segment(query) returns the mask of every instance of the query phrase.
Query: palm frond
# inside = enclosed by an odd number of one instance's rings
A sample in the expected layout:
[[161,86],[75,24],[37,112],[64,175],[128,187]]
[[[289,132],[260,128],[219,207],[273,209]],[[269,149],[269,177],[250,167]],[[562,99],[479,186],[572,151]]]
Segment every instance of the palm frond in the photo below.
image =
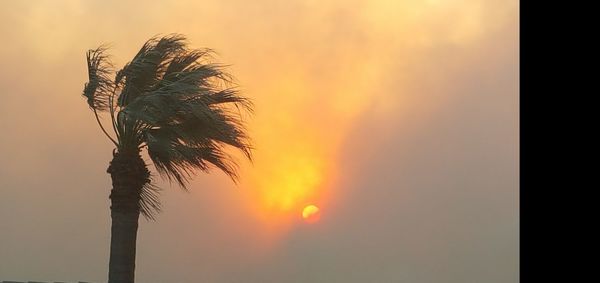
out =
[[209,141],[204,144],[195,144],[197,145],[186,144],[169,133],[160,130],[156,130],[152,133],[148,132],[147,137],[148,153],[159,173],[171,181],[176,181],[182,188],[187,189],[188,182],[197,170],[206,172],[210,169],[210,165],[217,167],[229,176],[232,180],[237,181],[237,164],[233,157],[225,152],[224,148],[221,144]]
[[[149,153],[159,172],[185,187],[185,183],[192,175],[193,169],[207,170],[206,162],[222,170],[233,179],[237,178],[234,167],[235,161],[223,152],[225,144],[241,151],[251,160],[251,147],[241,115],[242,111],[252,112],[253,106],[250,100],[240,95],[236,89],[231,87],[222,88],[231,82],[230,77],[219,65],[207,63],[203,64],[182,59],[178,65],[166,73],[156,89],[148,92],[131,102],[123,111],[132,119],[143,122],[146,126],[144,133]],[[199,59],[206,51],[186,53],[186,58]]]
[[[251,147],[244,123],[236,113],[222,106],[229,100],[246,102],[245,98],[227,98],[219,102],[220,95],[215,100],[201,96],[190,99],[185,97],[181,99],[175,95],[164,95],[154,94],[141,98],[135,102],[145,105],[130,113],[132,116],[148,124],[148,128],[144,132],[149,155],[160,173],[172,180],[176,180],[183,188],[195,170],[208,171],[207,164],[211,164],[223,171],[235,181],[237,180],[236,165],[236,160],[224,152],[226,144],[241,151],[251,160]],[[252,105],[248,102],[243,105]],[[129,106],[139,106],[133,104]]]
[[161,206],[159,196],[161,189],[155,185],[154,186],[154,182],[151,178],[150,181],[145,184],[142,188],[140,194],[140,198],[139,203],[140,211],[145,218],[149,220],[155,220],[155,215],[161,212]]
[[125,106],[139,96],[155,87],[162,77],[170,62],[176,54],[185,52],[185,37],[177,34],[172,34],[161,38],[155,37],[147,41],[142,47],[131,62],[130,62],[121,70],[117,74],[115,81],[120,84],[124,78],[124,87],[118,98],[118,106]]
[[[119,151],[131,151],[147,147],[148,154],[161,176],[176,182],[185,189],[192,176],[199,171],[205,172],[213,168],[218,168],[237,182],[237,162],[227,151],[231,148],[239,150],[250,160],[252,150],[242,113],[253,112],[252,102],[239,94],[233,83],[235,79],[225,71],[227,66],[215,63],[212,49],[187,49],[185,36],[173,34],[162,37],[154,37],[147,41],[130,62],[117,72],[113,82],[108,77],[112,72],[112,67],[105,54],[106,48],[102,47],[87,53],[90,80],[83,91],[91,108],[102,110],[109,109],[115,136],[115,143]],[[153,213],[159,210],[158,189],[149,181],[141,192],[140,209],[147,218],[152,219]],[[97,119],[104,132],[110,137]]]
[[207,104],[212,105],[228,104],[231,103],[235,105],[239,109],[241,108],[246,111],[253,112],[253,105],[252,101],[245,97],[239,95],[239,93],[236,89],[232,88],[228,88],[218,92],[205,96]]
[[181,72],[191,67],[199,65],[201,60],[211,59],[214,52],[213,50],[206,48],[205,49],[189,50],[184,51],[177,54],[170,62],[166,70],[165,71],[164,78],[169,78],[172,76],[177,76]]
[[88,71],[88,82],[84,85],[83,96],[87,98],[88,105],[92,108],[98,111],[104,111],[108,110],[109,104],[109,98],[112,92],[114,84],[112,80],[108,77],[113,73],[113,68],[108,56],[104,53],[109,49],[105,46],[101,46],[96,49],[89,50],[86,54]]

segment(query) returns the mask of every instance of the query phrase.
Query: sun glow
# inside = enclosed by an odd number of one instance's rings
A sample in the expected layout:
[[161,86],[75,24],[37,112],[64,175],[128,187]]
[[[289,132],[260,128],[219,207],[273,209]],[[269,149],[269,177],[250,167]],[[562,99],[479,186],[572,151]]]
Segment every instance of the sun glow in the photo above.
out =
[[328,169],[328,160],[324,160],[324,154],[304,138],[295,145],[291,144],[279,148],[275,140],[270,141],[271,145],[265,151],[269,152],[257,157],[254,168],[253,190],[256,194],[260,213],[267,216],[271,219],[287,215],[302,208],[301,205],[311,199],[323,199],[323,184],[332,175]]
[[[246,49],[242,54],[236,49],[229,50],[233,62],[245,62],[236,73],[246,89],[246,94],[254,99],[256,111],[249,125],[256,151],[253,164],[244,168],[242,174],[249,207],[267,225],[292,225],[307,203],[316,202],[329,208],[328,201],[338,200],[337,175],[341,149],[347,141],[347,136],[362,114],[372,110],[371,115],[409,115],[414,98],[406,94],[422,91],[408,71],[422,50],[432,46],[465,44],[480,35],[479,28],[482,24],[480,14],[481,7],[476,5],[468,9],[453,6],[446,1],[421,2],[382,0],[356,2],[362,12],[351,16],[342,13],[339,19],[345,21],[343,27],[323,16],[333,11],[334,7],[307,1],[324,12],[307,15],[293,27],[300,29],[319,27],[312,32],[297,36],[283,32],[278,29],[268,31],[286,39],[286,43],[277,45],[260,40],[252,42],[261,57],[248,56]],[[337,43],[324,48],[314,48],[313,42],[333,42]],[[395,83],[388,85],[382,83],[391,77]],[[450,19],[450,25],[439,18]],[[470,19],[465,22],[456,19]],[[419,113],[425,111],[423,106]]]
[[311,223],[317,222],[320,218],[320,210],[317,206],[313,205],[308,205],[303,209],[302,213],[302,217],[306,222]]
[[[365,60],[353,60],[346,54],[338,54],[326,60],[343,64],[345,68],[326,71],[327,76],[315,75],[307,65],[304,58],[288,58],[286,66],[290,71],[283,73],[271,73],[267,75],[269,79],[259,86],[261,95],[269,97],[256,101],[258,110],[251,125],[257,154],[253,164],[245,174],[248,188],[254,201],[254,209],[266,222],[278,224],[292,223],[306,203],[317,201],[323,205],[329,199],[336,176],[336,160],[340,145],[353,119],[367,104],[367,88],[365,82],[371,80],[375,71],[370,68],[364,68]],[[353,87],[349,87],[346,82],[351,73],[360,77],[355,80]],[[246,81],[255,82],[263,77],[254,80],[247,77]]]
[[273,207],[286,211],[291,209],[295,201],[314,191],[322,178],[322,170],[318,160],[309,157],[299,156],[289,156],[284,161],[280,168],[276,168],[279,173],[275,173],[270,183],[271,188],[267,189],[265,193],[266,206]]

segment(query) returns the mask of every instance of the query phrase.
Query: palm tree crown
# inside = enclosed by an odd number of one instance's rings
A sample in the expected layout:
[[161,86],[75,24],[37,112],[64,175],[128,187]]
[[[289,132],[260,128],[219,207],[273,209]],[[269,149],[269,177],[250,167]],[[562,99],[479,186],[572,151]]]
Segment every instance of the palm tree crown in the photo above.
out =
[[[120,70],[115,72],[103,46],[87,52],[87,61],[89,80],[85,85],[83,93],[103,132],[115,144],[117,153],[139,154],[144,148],[160,175],[177,182],[184,190],[196,170],[207,171],[212,166],[219,168],[235,181],[238,177],[236,160],[225,151],[228,146],[241,151],[247,158],[251,160],[251,149],[242,118],[242,111],[252,112],[252,102],[241,96],[232,85],[232,77],[224,71],[223,66],[212,62],[214,52],[209,49],[188,49],[184,35],[173,34],[162,37],[155,37],[147,41],[131,61]],[[148,218],[153,218],[153,214],[160,209],[155,188],[148,179],[144,184],[139,203],[140,212]],[[109,133],[98,118],[99,112],[109,113],[113,135]]]

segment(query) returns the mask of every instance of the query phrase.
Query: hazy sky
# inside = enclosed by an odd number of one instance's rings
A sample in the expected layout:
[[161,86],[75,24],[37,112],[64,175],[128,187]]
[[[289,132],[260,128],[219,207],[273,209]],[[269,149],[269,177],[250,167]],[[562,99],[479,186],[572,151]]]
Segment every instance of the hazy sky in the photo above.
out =
[[[242,91],[256,103],[256,114],[248,120],[256,148],[254,164],[242,163],[240,184],[236,186],[220,172],[197,175],[189,193],[163,182],[163,212],[154,223],[141,219],[138,240],[136,277],[138,282],[457,282],[518,282],[519,96],[518,1],[482,0],[353,0],[255,1],[233,0],[182,1],[0,1],[0,97],[0,255],[0,280],[17,280],[106,282],[110,231],[109,203],[110,177],[106,172],[113,148],[100,132],[81,94],[86,79],[85,50],[110,42],[114,62],[122,67],[150,36],[175,32],[186,34],[192,47],[213,47],[235,76]],[[321,207],[321,221],[311,224],[301,221],[301,209],[310,203]]]

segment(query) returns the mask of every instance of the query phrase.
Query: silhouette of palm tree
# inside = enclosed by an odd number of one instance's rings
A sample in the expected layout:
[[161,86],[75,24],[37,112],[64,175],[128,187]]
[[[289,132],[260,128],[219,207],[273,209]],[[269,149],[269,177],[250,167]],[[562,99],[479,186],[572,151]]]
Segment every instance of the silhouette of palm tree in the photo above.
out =
[[[242,151],[247,158],[251,160],[251,149],[246,129],[242,120],[242,112],[252,112],[252,102],[240,94],[232,85],[232,77],[224,71],[223,65],[213,63],[213,52],[209,49],[188,49],[185,36],[173,34],[162,37],[154,37],[147,41],[131,61],[115,73],[104,46],[87,52],[89,80],[85,85],[83,93],[103,133],[114,143],[113,158],[107,170],[112,179],[112,189],[110,195],[112,224],[109,269],[109,283],[134,282],[136,243],[139,214],[152,220],[160,210],[158,189],[154,184],[148,166],[141,155],[145,149],[160,176],[176,182],[185,190],[190,179],[197,170],[207,172],[212,166],[221,170],[237,182],[237,161],[224,150],[229,146]],[[111,136],[99,117],[100,111],[110,115]]]

